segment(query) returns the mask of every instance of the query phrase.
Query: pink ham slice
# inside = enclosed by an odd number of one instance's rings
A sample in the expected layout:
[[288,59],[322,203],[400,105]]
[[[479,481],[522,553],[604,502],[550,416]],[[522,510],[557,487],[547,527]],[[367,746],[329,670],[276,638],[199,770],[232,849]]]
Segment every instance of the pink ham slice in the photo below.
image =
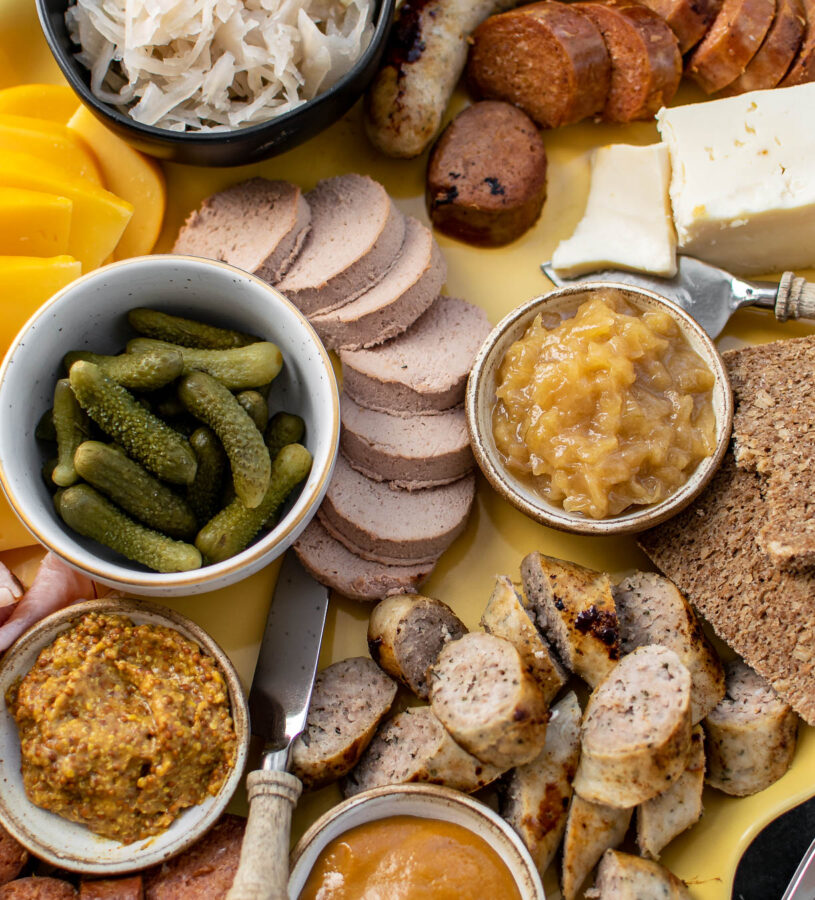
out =
[[23,595],[23,587],[11,571],[2,563],[0,563],[0,625],[8,619],[12,614],[17,603]]

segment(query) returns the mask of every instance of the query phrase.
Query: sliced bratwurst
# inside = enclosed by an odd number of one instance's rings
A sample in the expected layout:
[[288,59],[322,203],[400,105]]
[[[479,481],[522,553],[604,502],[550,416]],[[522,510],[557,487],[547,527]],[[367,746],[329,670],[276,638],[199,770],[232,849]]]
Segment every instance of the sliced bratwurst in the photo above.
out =
[[644,4],[662,17],[673,31],[679,43],[680,52],[684,54],[699,42],[707,32],[716,17],[722,4],[722,0],[644,0]]
[[803,0],[803,6],[806,23],[801,45],[789,69],[778,86],[785,87],[815,81],[815,0]]
[[673,651],[662,646],[648,645],[637,649],[623,658],[591,695],[583,722],[581,759],[574,784],[576,792],[586,799],[618,807],[633,807],[664,791],[679,777],[686,767],[691,735],[690,693],[691,683],[689,672]]
[[598,868],[598,874],[594,888],[585,893],[588,900],[658,900],[692,900],[692,896],[684,883],[664,867],[654,862],[614,850],[608,850],[604,855]]

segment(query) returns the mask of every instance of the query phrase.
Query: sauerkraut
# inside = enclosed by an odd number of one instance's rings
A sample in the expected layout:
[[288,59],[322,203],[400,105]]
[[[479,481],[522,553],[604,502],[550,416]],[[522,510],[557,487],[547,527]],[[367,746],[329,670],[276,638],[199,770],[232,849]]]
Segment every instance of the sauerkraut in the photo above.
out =
[[225,131],[260,123],[293,109],[330,88],[353,67],[372,38],[372,0],[78,0],[64,14],[71,36],[81,49],[76,58],[91,71],[91,90],[102,101],[114,105],[141,123],[174,131]]

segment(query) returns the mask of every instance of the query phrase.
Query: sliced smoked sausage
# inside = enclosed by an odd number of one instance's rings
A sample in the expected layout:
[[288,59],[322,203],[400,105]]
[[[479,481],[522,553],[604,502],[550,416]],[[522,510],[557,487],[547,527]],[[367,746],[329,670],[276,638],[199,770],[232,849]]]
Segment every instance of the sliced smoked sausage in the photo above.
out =
[[790,67],[802,43],[806,22],[802,0],[777,0],[776,14],[772,24],[761,46],[742,74],[733,82],[724,89],[723,93],[730,95],[752,91],[770,89],[776,87]]
[[644,5],[651,9],[662,17],[673,31],[679,43],[680,52],[684,54],[699,42],[704,36],[713,22],[722,5],[722,0],[643,0]]
[[800,48],[789,69],[778,86],[785,87],[815,81],[815,0],[803,0],[803,6],[805,22],[805,30]]

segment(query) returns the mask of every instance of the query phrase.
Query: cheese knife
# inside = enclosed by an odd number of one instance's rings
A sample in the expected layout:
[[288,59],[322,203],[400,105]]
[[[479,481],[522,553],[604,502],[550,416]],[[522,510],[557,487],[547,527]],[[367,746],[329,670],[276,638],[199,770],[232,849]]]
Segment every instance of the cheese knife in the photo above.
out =
[[610,281],[645,288],[671,300],[697,320],[713,339],[719,335],[734,312],[745,306],[754,306],[773,310],[778,321],[799,318],[815,318],[815,283],[810,283],[791,272],[785,272],[778,283],[749,281],[740,279],[720,268],[689,256],[679,256],[677,275],[667,278],[644,273],[618,270],[605,270],[572,278],[564,278],[556,274],[550,261],[542,263],[541,268],[548,279],[557,287],[592,281]]
[[247,791],[250,807],[237,873],[226,900],[288,900],[288,862],[292,811],[302,791],[301,781],[287,771],[293,742],[304,729],[313,687],[328,604],[328,590],[304,571],[294,554],[290,552],[284,558],[269,611],[248,701],[252,733],[265,740],[261,768],[248,774]]

